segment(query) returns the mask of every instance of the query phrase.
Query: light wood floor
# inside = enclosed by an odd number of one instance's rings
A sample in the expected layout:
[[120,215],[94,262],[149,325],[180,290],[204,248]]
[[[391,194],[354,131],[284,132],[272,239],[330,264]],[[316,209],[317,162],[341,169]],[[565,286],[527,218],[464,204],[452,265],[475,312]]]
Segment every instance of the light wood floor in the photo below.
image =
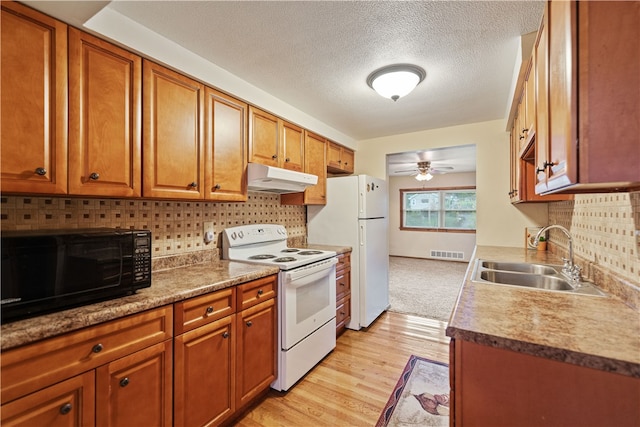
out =
[[449,363],[449,338],[445,336],[446,323],[434,320],[398,313],[386,312],[365,331],[348,330],[337,339],[337,348],[290,390],[283,393],[271,390],[265,400],[237,421],[237,426],[251,427],[256,426],[374,426],[410,356],[414,355]]

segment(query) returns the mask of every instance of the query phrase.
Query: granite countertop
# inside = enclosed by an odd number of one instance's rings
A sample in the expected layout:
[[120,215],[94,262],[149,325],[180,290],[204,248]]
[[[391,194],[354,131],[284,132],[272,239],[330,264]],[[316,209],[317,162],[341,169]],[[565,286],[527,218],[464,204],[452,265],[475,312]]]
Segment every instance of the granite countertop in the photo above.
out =
[[221,260],[217,260],[209,263],[187,266],[152,273],[152,286],[138,291],[136,294],[28,319],[2,324],[0,331],[0,347],[2,351],[15,347],[125,316],[240,284],[279,272],[279,268],[268,266]]
[[550,253],[514,248],[478,246],[471,261],[446,332],[452,338],[515,351],[559,361],[640,378],[640,313],[611,295],[597,296],[475,282],[471,278],[476,259],[519,262],[534,262],[552,264],[563,264],[559,258]]
[[308,243],[301,248],[320,250],[335,251],[337,255],[347,253],[352,251],[352,248],[349,246],[344,246],[324,245]]

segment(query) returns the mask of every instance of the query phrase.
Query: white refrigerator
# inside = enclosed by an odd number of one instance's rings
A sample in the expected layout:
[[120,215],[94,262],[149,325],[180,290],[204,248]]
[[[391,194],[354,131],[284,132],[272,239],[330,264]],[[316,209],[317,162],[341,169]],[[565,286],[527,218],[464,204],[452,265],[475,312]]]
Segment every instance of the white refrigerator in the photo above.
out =
[[349,246],[353,249],[351,256],[351,319],[346,328],[357,330],[368,327],[377,317],[389,307],[388,265],[389,261],[388,238],[388,191],[386,181],[365,175],[355,175],[342,177],[327,178],[327,204],[323,206],[307,206],[307,220],[308,242],[314,244]]

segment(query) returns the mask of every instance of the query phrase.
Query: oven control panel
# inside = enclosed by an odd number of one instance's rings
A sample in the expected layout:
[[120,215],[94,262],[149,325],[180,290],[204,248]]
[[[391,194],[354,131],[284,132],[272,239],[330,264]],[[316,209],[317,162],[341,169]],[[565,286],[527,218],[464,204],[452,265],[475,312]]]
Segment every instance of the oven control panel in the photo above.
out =
[[258,243],[278,241],[287,239],[287,232],[285,226],[274,224],[253,224],[249,225],[246,225],[224,229],[224,238],[229,247]]

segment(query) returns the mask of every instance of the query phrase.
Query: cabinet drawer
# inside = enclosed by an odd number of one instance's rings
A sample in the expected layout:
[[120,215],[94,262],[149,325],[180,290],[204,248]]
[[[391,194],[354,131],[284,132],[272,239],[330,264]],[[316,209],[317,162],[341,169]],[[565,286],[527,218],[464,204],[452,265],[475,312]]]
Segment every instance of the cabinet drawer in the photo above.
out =
[[276,296],[277,292],[277,274],[259,279],[237,286],[237,291],[238,311],[240,311],[253,306]]
[[1,391],[2,404],[65,379],[109,362],[172,337],[172,306],[166,306],[130,316],[4,352],[1,359],[2,382]]
[[350,295],[349,295],[342,299],[337,302],[336,313],[336,331],[339,332],[345,328],[346,323],[350,320],[351,316],[350,310],[351,300]]
[[337,274],[338,276],[340,272],[350,268],[350,253],[344,253],[346,254],[342,254],[338,255],[337,259],[338,263],[337,262],[336,269]]
[[337,273],[336,278],[336,300],[339,300],[351,292],[350,285],[350,268],[349,270],[344,271],[340,274]]
[[175,304],[175,334],[177,335],[222,318],[235,312],[235,287],[225,289],[201,296],[192,298]]

